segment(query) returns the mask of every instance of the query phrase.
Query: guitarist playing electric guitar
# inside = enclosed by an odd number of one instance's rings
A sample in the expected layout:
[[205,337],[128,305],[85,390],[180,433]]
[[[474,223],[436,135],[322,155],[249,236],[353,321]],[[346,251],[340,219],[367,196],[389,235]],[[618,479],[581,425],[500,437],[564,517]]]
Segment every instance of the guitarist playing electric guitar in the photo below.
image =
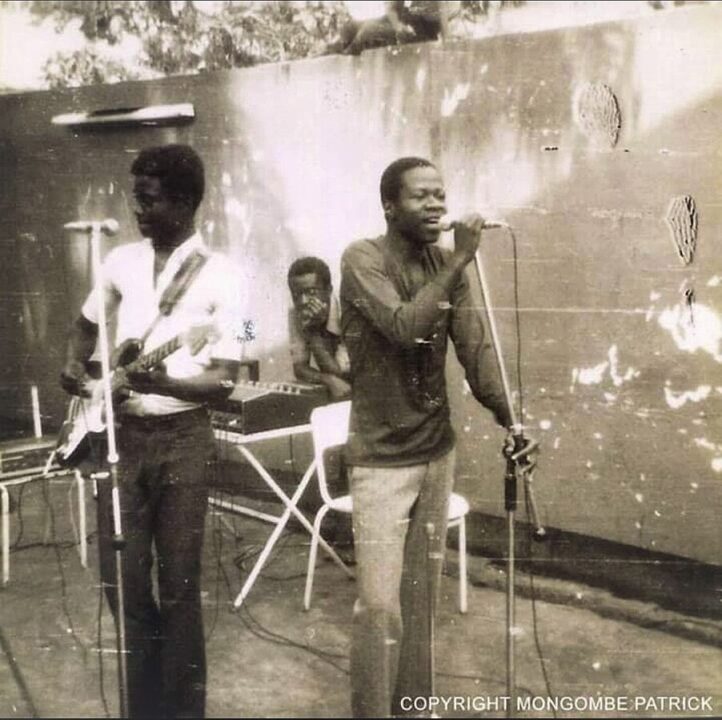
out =
[[[129,351],[119,362],[113,385],[124,387],[127,397],[117,407],[118,478],[126,546],[124,550],[125,617],[128,655],[128,709],[130,717],[204,717],[206,669],[200,598],[200,565],[207,497],[205,470],[213,449],[213,437],[205,402],[223,400],[231,393],[242,355],[233,329],[242,319],[240,275],[225,257],[207,251],[193,221],[204,192],[204,163],[189,146],[169,145],[141,150],[131,168],[138,226],[144,240],[113,248],[104,261],[104,287],[94,287],[71,331],[66,364],[61,375],[61,385],[73,395],[91,395],[86,368],[98,338],[97,294],[102,292],[109,317],[116,314],[116,344]],[[101,575],[114,615],[118,612],[114,576],[112,505],[109,483],[101,481],[98,487],[98,525]],[[152,596],[153,545],[157,556],[159,601]],[[184,343],[184,336],[195,328],[213,326],[212,335],[202,333]],[[164,364],[160,363],[163,347],[170,342]],[[143,344],[124,342],[139,337]]]
[[[95,442],[106,430],[105,398],[101,379],[87,379],[78,384],[82,394],[71,399],[66,419],[60,430],[55,451],[55,458],[59,465],[85,468],[84,461],[89,458],[91,466],[102,464],[104,455],[107,451],[104,442]],[[143,343],[137,339],[127,339],[115,350],[111,359],[111,391],[113,404],[117,414],[122,416],[125,401],[131,396],[128,378],[129,373],[150,370],[160,366],[164,359],[175,352],[186,343],[194,356],[212,336],[215,328],[201,326],[183,334],[178,335],[149,352],[142,355]]]

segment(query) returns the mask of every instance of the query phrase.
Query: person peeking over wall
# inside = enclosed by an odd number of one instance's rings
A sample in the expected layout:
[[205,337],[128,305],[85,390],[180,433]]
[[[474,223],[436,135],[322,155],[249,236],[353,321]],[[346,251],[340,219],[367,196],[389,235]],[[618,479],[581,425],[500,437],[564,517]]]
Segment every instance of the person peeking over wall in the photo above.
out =
[[427,41],[448,38],[448,21],[459,11],[461,3],[454,1],[430,0],[392,0],[384,3],[385,11],[383,16],[361,20],[353,19],[342,28],[340,41],[329,48],[330,53],[359,54],[364,50],[398,44]]
[[318,383],[326,386],[332,399],[337,401],[349,399],[351,390],[349,382],[350,365],[348,354],[340,336],[340,320],[339,303],[333,292],[330,272],[327,264],[317,257],[303,257],[293,262],[288,271],[287,280],[293,303],[288,315],[289,343],[295,378],[303,382]]

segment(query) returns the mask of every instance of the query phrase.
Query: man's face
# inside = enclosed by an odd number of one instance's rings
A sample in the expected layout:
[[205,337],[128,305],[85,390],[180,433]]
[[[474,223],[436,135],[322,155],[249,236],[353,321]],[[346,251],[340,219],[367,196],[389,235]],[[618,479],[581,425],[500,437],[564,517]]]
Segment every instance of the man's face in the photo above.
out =
[[169,197],[162,187],[160,179],[154,176],[139,175],[135,176],[133,193],[136,206],[135,213],[140,232],[145,237],[160,241],[176,238],[179,231],[186,226],[193,216],[189,203],[181,199]]
[[326,286],[318,277],[316,273],[308,273],[290,278],[289,284],[294,306],[303,316],[307,315],[314,319],[314,324],[327,323],[328,317],[331,288]]
[[403,235],[420,244],[430,244],[438,241],[441,231],[441,217],[446,214],[445,191],[442,179],[437,169],[433,167],[417,167],[406,171],[402,176],[402,183],[397,201],[385,203],[386,216],[390,224]]

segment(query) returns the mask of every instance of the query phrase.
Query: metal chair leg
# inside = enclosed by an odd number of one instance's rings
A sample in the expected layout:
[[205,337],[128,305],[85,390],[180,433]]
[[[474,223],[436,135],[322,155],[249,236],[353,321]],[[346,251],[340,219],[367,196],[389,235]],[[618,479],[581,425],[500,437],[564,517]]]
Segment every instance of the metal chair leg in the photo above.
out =
[[85,498],[85,479],[79,471],[75,469],[75,481],[77,485],[78,499],[79,535],[79,548],[81,564],[84,568],[87,568],[87,528]]
[[309,553],[309,558],[304,596],[304,609],[309,610],[316,562],[318,545],[320,537],[320,528],[323,520],[330,507],[324,504],[317,513],[314,521],[312,537]]

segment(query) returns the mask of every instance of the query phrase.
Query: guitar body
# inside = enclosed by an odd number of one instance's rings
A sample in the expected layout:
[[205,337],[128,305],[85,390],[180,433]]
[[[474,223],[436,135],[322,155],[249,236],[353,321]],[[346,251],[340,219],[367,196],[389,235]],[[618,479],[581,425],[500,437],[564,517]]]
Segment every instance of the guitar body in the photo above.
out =
[[[90,397],[73,397],[69,404],[65,419],[60,429],[55,451],[58,464],[64,467],[76,467],[90,455],[92,447],[103,440],[106,428],[105,401],[102,380],[88,380],[85,387],[90,393]],[[125,341],[115,350],[111,359],[111,386],[113,403],[123,399],[119,392],[119,384],[115,370],[119,367],[127,367],[139,358],[141,347],[137,340],[131,339]]]
[[75,396],[70,400],[65,419],[59,431],[55,452],[58,464],[64,467],[76,467],[89,456],[93,445],[104,438],[106,427],[105,406],[102,382],[98,380],[88,382],[86,386],[92,395],[88,398]]
[[[95,402],[90,398],[73,397],[69,404],[65,419],[59,431],[55,451],[55,457],[59,465],[63,467],[77,467],[90,456],[93,446],[105,438],[104,404],[101,399]],[[101,383],[97,382],[98,388],[102,391]]]
[[[93,441],[105,435],[106,424],[103,385],[101,380],[91,380],[86,383],[86,387],[90,394],[88,398],[75,397],[71,399],[66,417],[59,433],[55,452],[58,463],[62,466],[75,467],[88,456]],[[186,343],[191,347],[191,352],[197,352],[217,332],[212,324],[192,328],[187,332],[180,334],[151,351],[141,356],[142,346],[140,341],[133,339],[126,340],[117,347],[111,359],[111,392],[114,406],[124,401],[125,371],[131,367],[146,370],[152,369]]]

